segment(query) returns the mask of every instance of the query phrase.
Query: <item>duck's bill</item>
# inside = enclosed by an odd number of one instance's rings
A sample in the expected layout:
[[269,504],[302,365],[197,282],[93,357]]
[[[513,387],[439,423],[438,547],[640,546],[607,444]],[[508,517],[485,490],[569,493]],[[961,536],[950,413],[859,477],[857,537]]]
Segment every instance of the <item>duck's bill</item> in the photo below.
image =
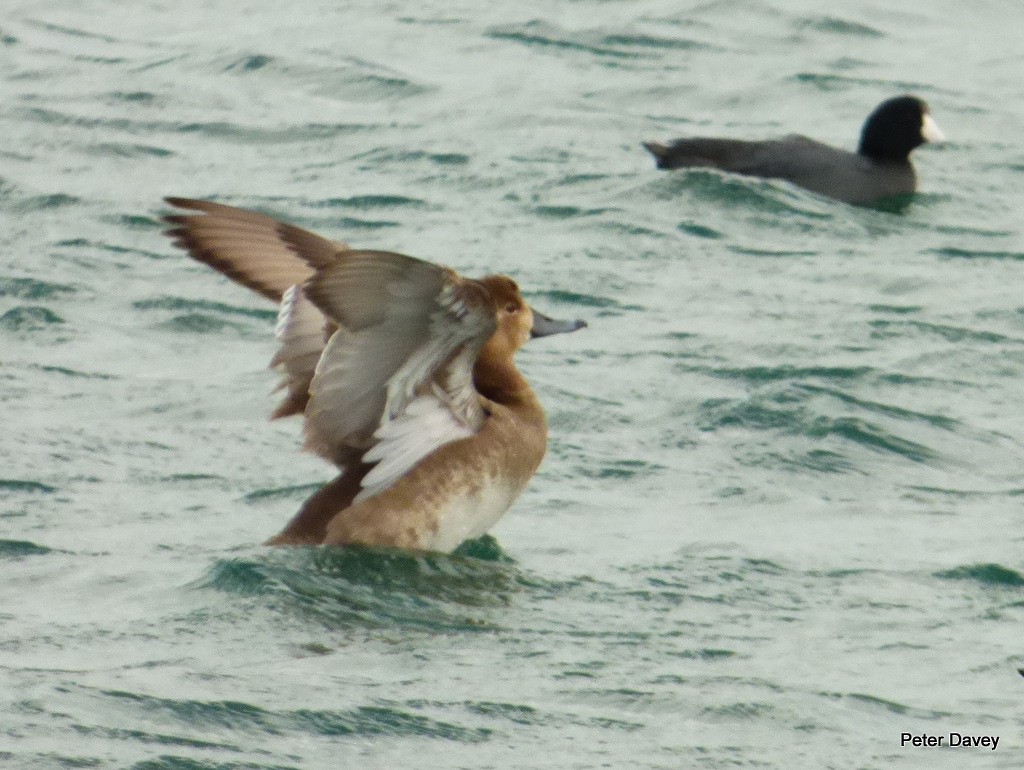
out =
[[574,332],[587,326],[586,322],[578,319],[569,321],[554,319],[539,312],[531,308],[533,315],[533,325],[531,331],[531,338],[535,338],[549,336],[557,334]]
[[944,134],[930,114],[926,112],[923,116],[921,132],[922,137],[926,142],[933,143],[939,143],[943,142],[947,139]]

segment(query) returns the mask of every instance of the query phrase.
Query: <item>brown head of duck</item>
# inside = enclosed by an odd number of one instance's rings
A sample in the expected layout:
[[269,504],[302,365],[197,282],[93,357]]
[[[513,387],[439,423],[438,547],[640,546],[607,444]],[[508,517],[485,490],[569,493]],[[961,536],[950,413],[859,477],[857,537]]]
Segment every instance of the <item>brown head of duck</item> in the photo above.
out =
[[531,339],[575,331],[587,326],[583,320],[564,321],[553,319],[535,310],[526,302],[514,280],[504,275],[493,275],[478,280],[494,301],[497,328],[481,349],[473,370],[474,381],[480,394],[494,401],[503,402],[521,393],[532,392],[527,381],[515,366],[514,357],[517,351]]

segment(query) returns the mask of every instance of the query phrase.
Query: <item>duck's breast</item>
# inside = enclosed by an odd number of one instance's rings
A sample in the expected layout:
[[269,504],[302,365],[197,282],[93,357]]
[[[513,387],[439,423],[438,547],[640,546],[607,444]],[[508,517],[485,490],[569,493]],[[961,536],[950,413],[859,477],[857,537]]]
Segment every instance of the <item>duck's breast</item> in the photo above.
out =
[[364,486],[364,492],[373,491],[336,515],[329,526],[325,543],[399,547],[417,550],[451,551],[464,541],[482,536],[500,519],[526,487],[545,454],[546,436],[543,418],[525,420],[513,410],[491,403],[490,414],[479,432],[439,446],[399,475],[393,474],[391,484]]
[[522,491],[522,486],[500,476],[490,476],[483,478],[478,478],[463,486],[456,483],[451,486],[452,493],[436,510],[436,528],[425,545],[427,549],[448,553],[466,541],[481,537],[495,525],[516,500]]
[[459,458],[449,466],[446,482],[438,485],[444,490],[434,509],[434,527],[428,548],[440,551],[450,551],[464,541],[480,537],[491,529],[524,491],[544,456],[546,448],[546,426],[539,408],[523,410],[526,414],[492,403],[491,416],[479,434],[468,440],[450,445],[453,455]]

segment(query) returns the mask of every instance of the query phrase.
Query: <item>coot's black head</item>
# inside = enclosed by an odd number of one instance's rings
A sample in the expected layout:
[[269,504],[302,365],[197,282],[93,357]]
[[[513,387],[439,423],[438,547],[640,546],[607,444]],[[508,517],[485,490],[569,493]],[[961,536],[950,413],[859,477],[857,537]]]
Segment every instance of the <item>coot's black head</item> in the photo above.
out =
[[906,161],[911,151],[925,142],[940,142],[945,138],[931,117],[926,102],[916,97],[907,95],[890,99],[882,103],[869,115],[862,130],[858,153],[876,160]]

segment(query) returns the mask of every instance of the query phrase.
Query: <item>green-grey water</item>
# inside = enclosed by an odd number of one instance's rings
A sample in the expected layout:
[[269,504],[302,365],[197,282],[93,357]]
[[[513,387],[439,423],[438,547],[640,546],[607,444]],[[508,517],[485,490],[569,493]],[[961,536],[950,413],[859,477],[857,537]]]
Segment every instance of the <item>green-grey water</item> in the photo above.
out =
[[[4,767],[210,770],[338,768],[758,768],[1021,767],[1022,751],[1024,411],[1024,204],[1022,11],[1013,3],[882,3],[594,1],[494,5],[454,2],[136,3],[7,0],[0,17],[0,396],[5,432],[0,475],[0,758]],[[475,275],[508,272],[543,312],[588,320],[585,332],[531,343],[517,359],[549,411],[550,452],[529,489],[489,537],[450,556],[262,547],[331,470],[299,450],[299,425],[270,421],[274,309],[177,252],[161,234],[164,195],[210,198],[261,210],[356,245],[407,252]],[[866,209],[830,202],[787,185],[704,172],[658,173],[638,142],[700,133],[751,138],[797,132],[852,148],[865,115],[882,99],[907,91],[925,97],[950,141],[914,153],[922,189],[913,199]],[[901,734],[999,736],[998,748],[901,746]]]

